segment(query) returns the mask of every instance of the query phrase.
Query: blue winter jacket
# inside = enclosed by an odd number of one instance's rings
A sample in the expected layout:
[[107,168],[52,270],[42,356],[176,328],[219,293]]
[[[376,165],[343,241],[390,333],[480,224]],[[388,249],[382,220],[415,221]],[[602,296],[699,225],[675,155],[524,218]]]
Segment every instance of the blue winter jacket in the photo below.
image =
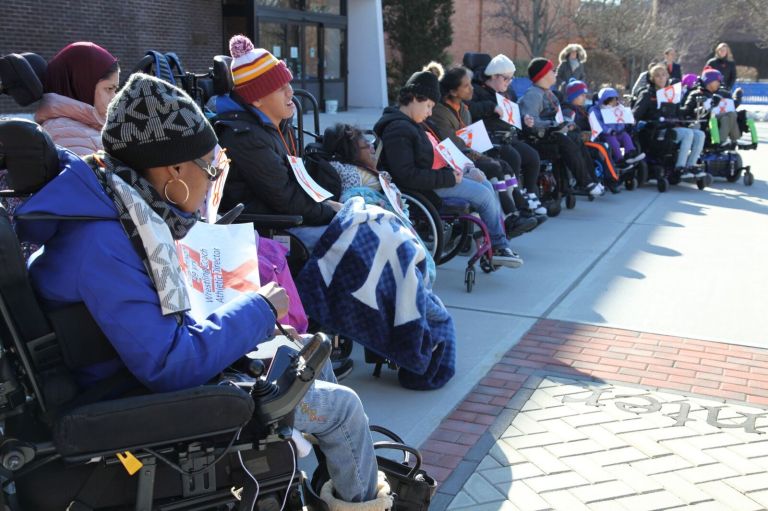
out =
[[204,384],[273,333],[275,317],[265,299],[255,293],[247,293],[222,306],[200,324],[187,314],[163,316],[157,293],[142,261],[119,222],[114,204],[104,191],[90,167],[72,152],[60,149],[61,173],[17,210],[17,214],[46,213],[67,216],[95,216],[104,221],[55,220],[37,221],[18,220],[16,228],[19,239],[45,246],[33,257],[29,271],[33,286],[46,305],[52,309],[82,301],[122,359],[93,366],[78,376],[81,385],[89,385],[109,376],[124,366],[143,384],[152,391],[165,392]]

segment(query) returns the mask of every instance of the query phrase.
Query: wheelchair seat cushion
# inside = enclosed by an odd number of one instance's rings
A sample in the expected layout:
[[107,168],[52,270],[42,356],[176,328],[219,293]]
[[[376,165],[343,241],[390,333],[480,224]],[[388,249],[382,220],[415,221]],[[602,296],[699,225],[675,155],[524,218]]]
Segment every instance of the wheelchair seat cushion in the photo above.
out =
[[253,400],[249,394],[235,387],[209,385],[174,392],[145,395],[100,402],[78,407],[58,417],[53,427],[53,441],[59,453],[65,457],[91,456],[165,444],[227,432],[233,432],[244,426],[251,420],[255,407]]
[[457,216],[467,214],[470,212],[470,202],[464,199],[452,197],[445,198],[442,198],[442,203],[439,209],[439,214],[446,216]]

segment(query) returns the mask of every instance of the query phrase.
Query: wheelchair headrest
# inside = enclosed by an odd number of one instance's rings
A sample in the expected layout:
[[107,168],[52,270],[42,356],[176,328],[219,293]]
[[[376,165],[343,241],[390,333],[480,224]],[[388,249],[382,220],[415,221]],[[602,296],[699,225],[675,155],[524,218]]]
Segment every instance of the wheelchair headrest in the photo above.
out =
[[234,87],[233,77],[232,76],[230,67],[232,58],[224,55],[219,55],[214,57],[213,62],[213,66],[211,70],[213,81],[213,93],[216,95],[228,94]]
[[59,161],[56,147],[50,136],[36,123],[25,119],[5,119],[0,121],[0,169],[8,169],[7,179],[9,185],[15,194],[22,195],[33,193],[40,189],[59,173]]
[[463,57],[463,66],[471,70],[475,73],[478,74],[484,70],[491,60],[491,55],[484,53],[480,53],[466,52]]
[[43,92],[43,79],[47,66],[47,62],[37,54],[31,53],[16,54],[12,53],[0,58],[0,93],[8,93],[19,106],[27,106],[42,98]]

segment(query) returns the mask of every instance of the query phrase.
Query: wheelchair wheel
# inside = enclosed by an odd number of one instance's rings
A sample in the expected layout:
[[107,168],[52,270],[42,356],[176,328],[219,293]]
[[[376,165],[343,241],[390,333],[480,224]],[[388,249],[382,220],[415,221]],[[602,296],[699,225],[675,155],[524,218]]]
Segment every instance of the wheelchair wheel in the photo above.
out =
[[640,161],[636,169],[636,175],[637,187],[642,186],[648,181],[649,175],[649,169],[647,163],[644,161]]
[[[743,160],[739,154],[734,152],[732,156],[732,160],[729,162],[731,166],[731,172],[726,177],[727,181],[732,183],[738,181],[741,176],[743,165]],[[749,172],[745,172],[745,178],[747,173]]]
[[473,267],[468,267],[465,271],[465,283],[467,292],[471,294],[475,281],[475,271]]
[[744,175],[743,180],[745,186],[752,186],[754,182],[754,175],[748,170],[747,170]]
[[669,181],[664,177],[659,177],[657,180],[657,188],[660,193],[662,193],[666,192],[669,186]]
[[637,178],[634,178],[626,180],[624,184],[627,191],[631,191],[635,189],[638,185],[638,180]]
[[681,180],[681,176],[679,172],[671,172],[667,178],[668,184],[672,185],[676,185],[680,183],[682,179]]
[[438,259],[436,264],[442,264],[456,257],[462,250],[467,248],[471,251],[472,245],[473,223],[456,219],[450,226],[450,230],[445,228],[443,239],[443,250]]
[[700,190],[704,190],[706,187],[707,186],[705,178],[701,178],[696,180],[696,184],[698,189]]
[[547,204],[547,216],[551,217],[555,217],[559,215],[561,213],[561,209],[562,209],[559,201],[555,202],[551,202],[548,206]]
[[[575,208],[576,204],[576,197],[573,193],[568,193],[566,196],[565,200],[566,206],[567,209],[571,209]],[[595,200],[593,199],[595,198],[590,195],[588,196],[590,200]]]
[[443,225],[436,207],[423,195],[415,192],[402,193],[401,197],[407,206],[411,222],[419,236],[426,246],[436,263],[439,263],[439,256],[443,251],[444,236]]

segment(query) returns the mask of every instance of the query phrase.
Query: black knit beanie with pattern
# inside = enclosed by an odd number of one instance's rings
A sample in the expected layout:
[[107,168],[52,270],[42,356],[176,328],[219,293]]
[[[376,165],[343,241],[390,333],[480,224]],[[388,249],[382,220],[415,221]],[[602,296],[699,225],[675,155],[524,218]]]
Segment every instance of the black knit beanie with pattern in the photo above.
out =
[[106,122],[101,132],[104,151],[135,170],[182,163],[202,157],[213,149],[217,142],[215,132],[197,104],[182,90],[159,79],[142,73],[134,73],[109,104]]

